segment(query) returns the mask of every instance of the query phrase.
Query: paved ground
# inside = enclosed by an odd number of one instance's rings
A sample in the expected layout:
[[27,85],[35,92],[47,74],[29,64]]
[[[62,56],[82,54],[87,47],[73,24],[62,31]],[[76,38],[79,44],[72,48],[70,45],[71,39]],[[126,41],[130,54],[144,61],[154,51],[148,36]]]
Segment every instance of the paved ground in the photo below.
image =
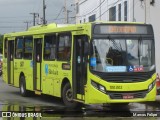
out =
[[[146,112],[159,113],[160,115],[160,96],[157,96],[157,100],[156,102],[138,103],[130,103],[129,106],[125,107],[113,107],[115,108],[108,107],[104,107],[101,105],[86,105],[83,107],[79,109],[69,109],[64,106],[61,100],[61,99],[50,96],[43,95],[41,96],[21,97],[19,93],[19,88],[17,88],[10,86],[3,82],[0,77],[0,111],[31,111],[42,112],[44,116],[43,116],[42,120],[46,120],[46,116],[50,116],[52,117],[47,117],[47,119],[57,119],[62,120],[60,119],[69,120],[79,120],[83,119],[90,120],[90,119],[97,120],[97,119],[102,120],[110,119],[125,120],[129,119],[130,120],[138,120],[143,119],[141,118],[133,117],[133,113],[135,112],[143,114],[146,114]],[[160,119],[160,118],[155,117],[157,118],[150,117],[151,120]],[[126,118],[125,116],[130,116],[130,118]],[[149,118],[142,118],[144,119],[144,120]],[[4,119],[2,120],[6,120],[8,119]]]

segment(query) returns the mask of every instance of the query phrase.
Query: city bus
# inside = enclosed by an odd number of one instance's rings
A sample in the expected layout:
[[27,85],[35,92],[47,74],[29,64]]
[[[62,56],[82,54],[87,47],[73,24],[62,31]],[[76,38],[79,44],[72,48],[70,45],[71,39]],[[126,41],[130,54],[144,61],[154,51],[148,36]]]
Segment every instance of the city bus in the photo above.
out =
[[156,84],[155,86],[156,78],[155,53],[155,45],[153,28],[150,24],[146,24],[133,22],[132,23],[126,22],[93,22],[89,23],[70,25],[59,25],[52,23],[52,24],[36,26],[30,28],[26,31],[5,34],[3,42],[3,79],[6,83],[15,87],[19,87],[21,96],[26,96],[32,93],[39,94],[37,95],[45,94],[61,98],[67,107],[76,107],[79,103],[88,104],[127,104],[133,102],[155,101],[156,95]]

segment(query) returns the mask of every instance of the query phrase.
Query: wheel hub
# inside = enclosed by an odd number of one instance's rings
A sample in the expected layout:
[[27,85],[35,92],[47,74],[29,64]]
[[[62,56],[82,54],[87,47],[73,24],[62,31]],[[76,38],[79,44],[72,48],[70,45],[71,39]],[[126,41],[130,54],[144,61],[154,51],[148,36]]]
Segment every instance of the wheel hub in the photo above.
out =
[[66,92],[66,98],[68,101],[72,101],[73,98],[71,97],[73,96],[72,93],[71,89],[68,89]]
[[20,87],[21,87],[20,90],[21,88],[21,93],[24,93],[24,87],[22,83]]

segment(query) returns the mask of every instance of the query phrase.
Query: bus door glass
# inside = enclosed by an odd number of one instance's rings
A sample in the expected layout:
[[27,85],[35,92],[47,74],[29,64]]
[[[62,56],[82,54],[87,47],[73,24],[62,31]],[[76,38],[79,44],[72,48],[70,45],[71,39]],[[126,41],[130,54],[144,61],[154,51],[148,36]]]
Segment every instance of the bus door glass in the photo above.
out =
[[34,41],[34,57],[33,64],[34,62],[33,66],[34,68],[33,73],[34,75],[33,74],[34,80],[33,78],[34,82],[34,89],[37,90],[41,90],[41,69],[42,55],[42,38],[35,38]]
[[[55,83],[59,84],[56,82],[54,82],[58,80],[56,79],[58,75],[56,74],[58,73],[54,71],[57,71],[57,66],[58,66],[56,62],[55,64],[56,50],[56,35],[54,34],[47,34],[49,35],[45,35],[44,40],[43,55],[42,70],[43,70],[42,73],[42,80],[43,78],[42,82],[43,86],[42,85],[43,93],[48,94],[54,95],[53,94],[55,86],[54,83]],[[53,71],[50,71],[51,70]]]
[[86,47],[88,43],[88,41],[86,40],[88,40],[86,36],[82,35],[78,36],[75,36],[74,47],[74,53],[73,64],[74,62],[73,71],[73,84],[74,98],[76,98],[76,94],[79,94],[84,95],[84,85],[86,84],[87,78],[87,53],[86,55],[87,51],[87,47]]
[[14,84],[14,73],[13,75],[14,71],[14,40],[9,40],[8,43],[8,58],[7,56],[8,60],[8,83],[10,84]]

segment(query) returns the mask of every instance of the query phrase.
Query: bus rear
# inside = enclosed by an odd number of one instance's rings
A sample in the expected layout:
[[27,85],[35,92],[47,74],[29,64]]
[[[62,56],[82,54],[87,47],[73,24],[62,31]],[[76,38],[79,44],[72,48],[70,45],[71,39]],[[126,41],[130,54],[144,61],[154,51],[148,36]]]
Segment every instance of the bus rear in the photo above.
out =
[[154,101],[156,97],[156,88],[155,81],[156,83],[155,64],[155,46],[153,30],[151,25],[141,24],[125,24],[112,23],[108,24],[92,24],[92,38],[90,42],[90,56],[88,72],[88,79],[87,84],[85,87],[85,103],[126,103],[135,102]]

